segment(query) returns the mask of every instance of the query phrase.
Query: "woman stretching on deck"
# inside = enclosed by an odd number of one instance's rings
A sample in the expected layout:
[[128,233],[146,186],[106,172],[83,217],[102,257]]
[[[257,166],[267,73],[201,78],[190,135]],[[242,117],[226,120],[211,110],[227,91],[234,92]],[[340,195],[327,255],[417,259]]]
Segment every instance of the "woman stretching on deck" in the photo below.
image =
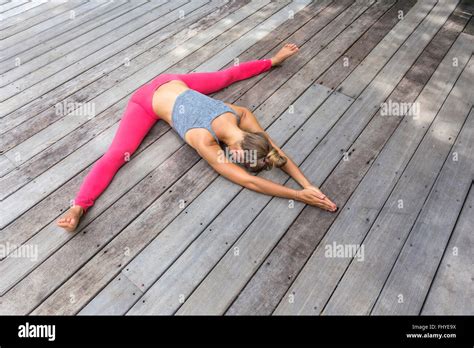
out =
[[[153,125],[160,119],[165,121],[220,174],[235,183],[263,194],[297,200],[330,211],[336,211],[336,205],[317,188],[310,183],[297,166],[268,136],[255,117],[247,108],[222,102],[206,95],[220,90],[239,80],[246,79],[269,70],[273,66],[278,65],[298,51],[298,47],[293,44],[287,44],[271,59],[251,61],[217,72],[212,72],[181,74],[161,74],[134,92],[128,104],[112,143],[106,153],[99,159],[85,179],[74,201],[74,205],[58,220],[57,225],[69,231],[74,231],[81,217],[107,187],[118,170],[138,147]],[[280,168],[302,186],[302,190],[295,190],[252,174],[275,167]],[[223,155],[222,143],[226,144],[230,156]]]

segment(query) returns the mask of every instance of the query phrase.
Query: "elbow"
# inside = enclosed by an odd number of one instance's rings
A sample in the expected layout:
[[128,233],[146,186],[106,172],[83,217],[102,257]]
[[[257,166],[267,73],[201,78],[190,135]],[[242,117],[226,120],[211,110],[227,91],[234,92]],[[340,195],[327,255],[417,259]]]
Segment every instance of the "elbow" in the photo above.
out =
[[253,112],[247,107],[242,107],[242,110],[244,114],[247,114]]
[[240,111],[241,111],[240,114],[241,119],[245,118],[248,114],[251,114],[251,110],[249,108],[245,107],[239,107],[241,108]]

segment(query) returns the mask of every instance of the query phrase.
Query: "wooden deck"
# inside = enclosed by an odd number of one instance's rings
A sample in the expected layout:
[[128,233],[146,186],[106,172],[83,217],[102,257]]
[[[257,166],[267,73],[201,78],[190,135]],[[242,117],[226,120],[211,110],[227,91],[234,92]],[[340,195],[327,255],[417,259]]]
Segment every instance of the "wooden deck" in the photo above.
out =
[[[474,227],[474,87],[474,42],[473,5],[463,0],[333,0],[225,0],[1,1],[0,167],[0,314],[128,314],[322,315],[345,314],[474,314],[473,295]],[[300,45],[300,53],[280,67],[214,94],[215,98],[251,108],[272,137],[304,171],[308,178],[340,206],[335,215],[304,204],[258,194],[221,178],[163,122],[158,123],[72,235],[55,226],[55,221],[68,207],[85,175],[110,144],[130,93],[162,72],[217,71],[240,61],[270,57],[286,41]],[[261,174],[267,178],[294,188],[298,185],[279,170]]]

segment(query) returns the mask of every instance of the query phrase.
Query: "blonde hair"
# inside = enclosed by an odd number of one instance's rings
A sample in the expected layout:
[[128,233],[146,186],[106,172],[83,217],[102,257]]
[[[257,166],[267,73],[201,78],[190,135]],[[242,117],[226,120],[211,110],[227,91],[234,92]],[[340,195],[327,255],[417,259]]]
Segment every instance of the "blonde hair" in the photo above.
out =
[[269,170],[276,167],[277,168],[284,166],[287,162],[287,158],[280,155],[278,151],[272,146],[265,133],[261,132],[257,132],[253,133],[247,132],[244,137],[241,143],[241,146],[243,150],[252,154],[251,158],[246,158],[243,162],[244,166],[250,171],[255,172],[259,172],[263,170]]

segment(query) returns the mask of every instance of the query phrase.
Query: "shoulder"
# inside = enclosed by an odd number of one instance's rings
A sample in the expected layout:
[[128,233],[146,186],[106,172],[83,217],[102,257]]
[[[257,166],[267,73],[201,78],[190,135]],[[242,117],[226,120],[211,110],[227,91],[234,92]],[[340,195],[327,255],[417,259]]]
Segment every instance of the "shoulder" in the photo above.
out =
[[241,117],[245,115],[249,110],[245,107],[240,106],[229,103],[225,103],[225,104],[236,112]]
[[220,146],[214,137],[205,129],[194,129],[193,132],[188,132],[187,143],[196,150],[200,154],[204,153],[215,152],[218,150],[222,150]]

